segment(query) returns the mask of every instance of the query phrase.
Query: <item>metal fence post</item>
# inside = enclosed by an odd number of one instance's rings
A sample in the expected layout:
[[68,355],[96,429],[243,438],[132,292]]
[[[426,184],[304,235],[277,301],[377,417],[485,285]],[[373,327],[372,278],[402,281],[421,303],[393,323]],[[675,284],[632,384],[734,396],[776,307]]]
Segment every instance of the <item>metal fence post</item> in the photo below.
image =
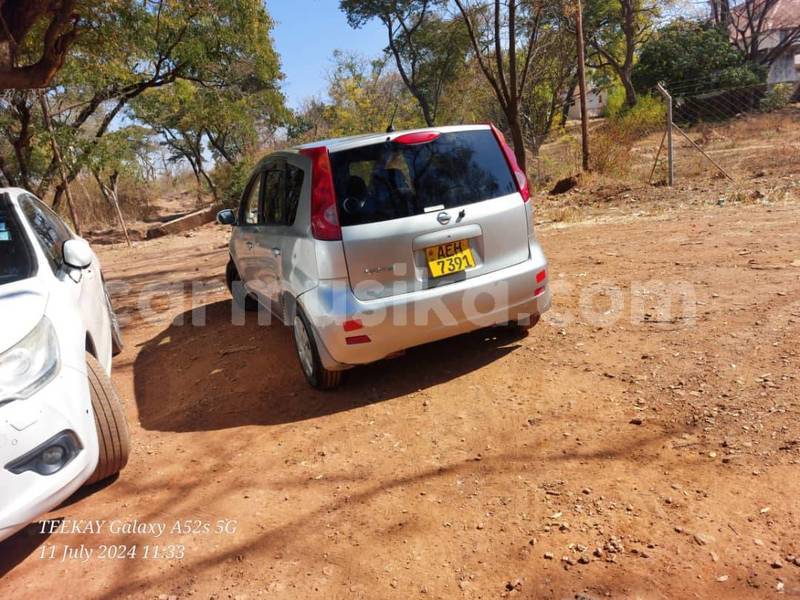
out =
[[668,178],[667,182],[670,187],[673,185],[674,172],[673,155],[673,140],[672,136],[673,122],[673,110],[672,97],[660,82],[656,87],[659,92],[664,98],[667,104],[666,119],[667,150],[668,160]]

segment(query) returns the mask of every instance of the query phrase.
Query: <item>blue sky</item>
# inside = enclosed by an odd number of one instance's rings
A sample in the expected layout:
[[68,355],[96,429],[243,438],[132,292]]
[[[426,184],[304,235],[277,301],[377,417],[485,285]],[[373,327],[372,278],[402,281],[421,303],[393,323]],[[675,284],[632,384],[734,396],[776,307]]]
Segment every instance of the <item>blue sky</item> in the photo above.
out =
[[378,21],[371,22],[361,29],[353,30],[348,24],[345,16],[339,9],[339,0],[267,0],[266,5],[271,16],[276,21],[273,36],[276,48],[281,57],[282,68],[286,78],[282,84],[289,105],[296,108],[307,98],[324,93],[327,86],[326,75],[331,69],[333,50],[355,51],[368,57],[376,56],[386,45],[386,32]]

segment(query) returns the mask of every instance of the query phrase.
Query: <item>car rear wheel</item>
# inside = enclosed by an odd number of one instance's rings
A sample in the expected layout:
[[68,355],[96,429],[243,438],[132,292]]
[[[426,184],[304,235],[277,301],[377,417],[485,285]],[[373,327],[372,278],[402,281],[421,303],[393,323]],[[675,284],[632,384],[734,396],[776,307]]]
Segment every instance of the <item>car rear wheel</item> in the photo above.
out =
[[293,337],[299,362],[305,376],[310,385],[318,389],[330,389],[340,386],[342,379],[342,371],[333,371],[326,369],[322,366],[312,329],[306,317],[298,307],[293,323]]
[[507,322],[501,325],[501,327],[520,331],[524,335],[538,323],[540,319],[540,315],[536,315],[526,318]]
[[538,323],[540,319],[540,315],[536,315],[512,322],[515,326],[527,330],[532,329]]
[[105,479],[119,472],[127,464],[129,453],[129,431],[122,404],[118,397],[108,376],[94,357],[87,353],[86,360],[91,398],[99,444],[99,457],[97,467],[92,475],[86,483],[91,484]]
[[258,310],[258,303],[255,297],[246,292],[240,276],[232,259],[229,259],[226,268],[226,284],[232,296],[237,304],[249,312],[254,312]]

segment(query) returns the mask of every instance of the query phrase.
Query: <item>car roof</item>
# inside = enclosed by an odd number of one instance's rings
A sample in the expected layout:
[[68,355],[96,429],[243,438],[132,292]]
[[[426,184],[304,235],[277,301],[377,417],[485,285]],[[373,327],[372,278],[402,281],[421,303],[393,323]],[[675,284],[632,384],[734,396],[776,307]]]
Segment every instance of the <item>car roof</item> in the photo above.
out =
[[30,193],[25,189],[13,186],[9,187],[0,187],[0,194],[8,193],[10,197],[13,201],[19,194],[26,193]]
[[459,125],[435,127],[430,127],[397,131],[389,133],[373,133],[334,138],[311,142],[293,147],[291,150],[298,151],[309,148],[325,147],[331,153],[367,145],[389,141],[403,135],[410,133],[428,132],[449,133],[474,130],[489,129],[491,125],[485,124],[472,124],[470,125]]

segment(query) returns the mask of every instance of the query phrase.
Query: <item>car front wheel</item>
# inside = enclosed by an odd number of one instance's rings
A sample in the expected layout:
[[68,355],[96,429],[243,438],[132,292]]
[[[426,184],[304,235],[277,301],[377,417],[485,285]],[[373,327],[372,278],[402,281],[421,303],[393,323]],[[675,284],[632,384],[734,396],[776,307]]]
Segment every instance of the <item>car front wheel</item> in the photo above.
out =
[[86,360],[92,406],[95,418],[99,449],[99,457],[96,469],[86,484],[98,482],[118,473],[127,464],[129,453],[129,431],[122,404],[109,378],[95,358],[87,353]]

